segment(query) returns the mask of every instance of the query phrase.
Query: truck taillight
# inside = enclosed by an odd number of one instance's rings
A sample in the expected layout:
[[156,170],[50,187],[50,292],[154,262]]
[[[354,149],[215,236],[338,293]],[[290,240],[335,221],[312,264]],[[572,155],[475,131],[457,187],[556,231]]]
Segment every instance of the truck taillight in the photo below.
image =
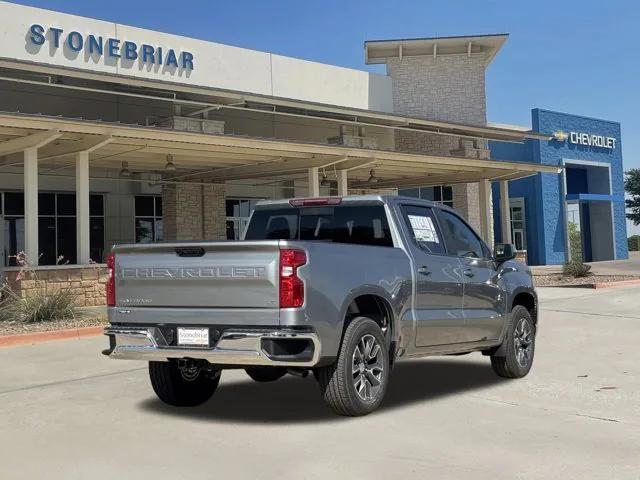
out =
[[115,253],[110,253],[107,258],[106,262],[107,266],[107,271],[108,275],[106,285],[106,305],[112,307],[116,305],[115,298]]
[[294,308],[301,307],[304,302],[304,282],[298,277],[297,268],[307,263],[306,253],[302,250],[290,249],[280,249],[280,261],[279,304],[280,308]]

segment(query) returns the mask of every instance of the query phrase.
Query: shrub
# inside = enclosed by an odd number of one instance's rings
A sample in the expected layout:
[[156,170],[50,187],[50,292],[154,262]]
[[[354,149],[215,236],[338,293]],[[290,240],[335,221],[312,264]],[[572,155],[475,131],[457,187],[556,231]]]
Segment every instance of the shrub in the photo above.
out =
[[640,235],[634,235],[628,238],[628,250],[631,251],[640,251]]
[[[82,314],[75,302],[75,297],[68,288],[53,289],[48,291],[45,286],[38,287],[27,296],[23,297],[14,291],[9,284],[5,283],[0,286],[0,321],[15,321],[24,323],[47,322],[59,320],[66,320],[76,318]],[[37,276],[32,264],[24,252],[18,252],[15,257],[17,265],[21,267],[16,276],[16,280],[20,281],[28,277],[38,281]]]
[[69,289],[58,289],[51,291],[47,291],[43,288],[39,288],[35,290],[26,297],[22,297],[10,289],[8,285],[2,286],[2,301],[0,304],[0,321],[15,321],[24,323],[47,322],[58,320],[64,320],[76,318],[80,315],[80,311],[76,305],[74,296]]
[[563,266],[563,276],[568,276],[576,278],[592,275],[591,271],[591,266],[586,264],[581,261],[570,261]]

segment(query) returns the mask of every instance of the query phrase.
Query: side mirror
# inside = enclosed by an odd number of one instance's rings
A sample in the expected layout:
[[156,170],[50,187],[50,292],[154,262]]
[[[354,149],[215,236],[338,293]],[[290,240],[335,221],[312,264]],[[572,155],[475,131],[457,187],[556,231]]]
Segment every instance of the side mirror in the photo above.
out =
[[501,263],[505,262],[512,259],[516,258],[516,250],[513,244],[507,244],[497,243],[494,248],[494,261]]

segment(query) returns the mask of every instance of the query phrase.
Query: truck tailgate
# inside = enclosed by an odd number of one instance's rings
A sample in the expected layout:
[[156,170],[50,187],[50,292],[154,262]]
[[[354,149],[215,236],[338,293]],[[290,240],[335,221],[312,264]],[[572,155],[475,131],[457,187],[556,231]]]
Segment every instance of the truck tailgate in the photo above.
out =
[[115,248],[116,307],[122,307],[196,309],[278,309],[278,281],[279,250],[278,241],[257,241],[253,242],[219,242],[122,245]]

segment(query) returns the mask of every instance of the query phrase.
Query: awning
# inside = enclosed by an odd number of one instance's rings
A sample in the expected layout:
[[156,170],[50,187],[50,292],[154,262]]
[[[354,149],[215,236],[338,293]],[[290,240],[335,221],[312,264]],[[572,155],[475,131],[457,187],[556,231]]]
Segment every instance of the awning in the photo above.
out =
[[[482,180],[512,180],[540,173],[559,173],[558,167],[512,161],[490,160],[369,149],[277,139],[195,133],[155,127],[132,126],[113,123],[24,114],[0,113],[0,156],[4,155],[0,168],[22,163],[22,157],[15,148],[16,140],[43,132],[61,133],[60,137],[38,150],[40,173],[60,172],[75,166],[74,154],[79,151],[90,151],[90,167],[119,168],[122,161],[127,161],[129,169],[134,172],[163,173],[163,181],[202,181],[220,183],[231,180],[269,178],[278,179],[305,178],[310,167],[320,167],[331,179],[334,171],[347,170],[351,188],[390,188],[476,182]],[[168,154],[178,170],[167,175],[164,169]],[[378,181],[374,184],[367,181],[373,168]]]

